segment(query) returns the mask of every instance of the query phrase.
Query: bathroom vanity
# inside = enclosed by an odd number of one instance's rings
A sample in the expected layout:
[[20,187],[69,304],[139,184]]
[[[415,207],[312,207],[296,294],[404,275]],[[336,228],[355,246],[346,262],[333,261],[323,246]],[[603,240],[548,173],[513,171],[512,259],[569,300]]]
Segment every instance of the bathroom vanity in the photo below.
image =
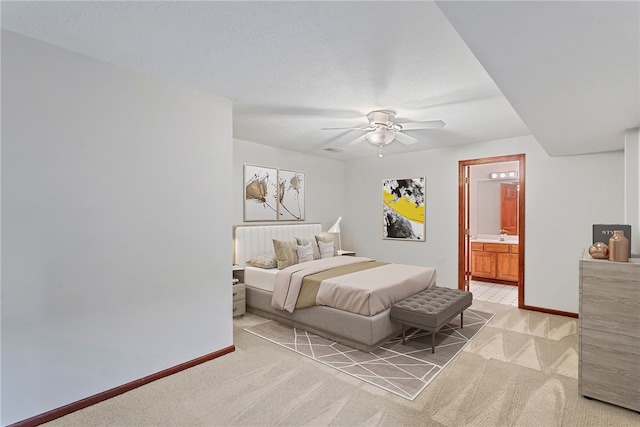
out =
[[486,279],[496,279],[501,281],[510,282],[516,285],[519,277],[519,271],[518,242],[513,240],[500,241],[499,239],[477,239],[471,241],[471,273],[473,278]]

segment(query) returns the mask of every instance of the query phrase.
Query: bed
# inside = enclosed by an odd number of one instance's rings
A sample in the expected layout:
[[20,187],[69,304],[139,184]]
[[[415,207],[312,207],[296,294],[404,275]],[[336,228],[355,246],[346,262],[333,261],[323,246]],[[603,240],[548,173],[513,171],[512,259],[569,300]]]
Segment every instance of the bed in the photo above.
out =
[[[312,240],[323,231],[320,223],[295,223],[291,224],[238,225],[233,227],[234,245],[233,258],[234,264],[244,269],[247,311],[251,313],[305,330],[364,351],[372,351],[401,332],[401,325],[389,319],[390,305],[421,290],[435,286],[436,278],[435,270],[431,268],[380,262],[366,257],[337,257],[306,262],[282,269],[273,268],[269,269],[253,267],[247,264],[248,260],[263,255],[273,253],[273,240],[307,239]],[[323,277],[318,292],[320,304],[296,308],[298,287],[315,275]],[[333,301],[334,290],[326,291],[332,287],[340,287],[346,284],[352,293],[337,297],[340,302]],[[378,284],[374,287],[383,289],[381,298],[363,297],[363,292],[369,295],[372,282]],[[333,276],[325,264],[333,268],[356,268],[354,272]],[[404,283],[400,286],[391,284],[399,280]],[[382,276],[386,276],[386,283],[377,279]],[[352,309],[353,300],[359,309]]]

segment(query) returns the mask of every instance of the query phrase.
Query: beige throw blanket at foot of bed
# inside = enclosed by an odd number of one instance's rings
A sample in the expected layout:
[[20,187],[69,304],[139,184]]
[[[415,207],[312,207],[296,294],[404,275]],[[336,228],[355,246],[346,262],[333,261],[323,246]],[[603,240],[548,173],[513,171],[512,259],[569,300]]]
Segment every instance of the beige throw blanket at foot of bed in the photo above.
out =
[[425,289],[435,286],[436,280],[436,271],[432,268],[391,263],[374,268],[323,280],[318,292],[316,301],[318,305],[325,305],[363,315],[372,316],[389,308],[394,304]]
[[[324,279],[319,287],[316,304],[325,305],[359,314],[370,316],[389,308],[395,303],[425,289],[435,286],[436,282],[436,272],[433,268],[399,264],[385,264],[377,267]],[[359,257],[335,257],[298,264],[288,267],[278,272],[274,289],[272,301],[272,306],[277,309],[293,312],[301,289],[304,277],[345,265],[373,261],[369,258]]]
[[325,271],[337,267],[359,262],[373,261],[372,259],[363,257],[337,256],[328,258],[295,264],[277,272],[273,293],[272,302],[272,306],[277,309],[293,312],[300,292],[303,278],[308,275]]

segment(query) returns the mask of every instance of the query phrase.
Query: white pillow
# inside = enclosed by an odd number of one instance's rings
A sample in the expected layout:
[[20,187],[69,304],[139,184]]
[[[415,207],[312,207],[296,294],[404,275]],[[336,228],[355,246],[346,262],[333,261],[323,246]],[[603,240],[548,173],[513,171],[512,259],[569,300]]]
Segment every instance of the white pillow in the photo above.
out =
[[322,259],[332,257],[334,256],[334,242],[330,242],[324,243],[326,242],[317,241],[320,253],[320,256]]
[[334,256],[338,255],[337,249],[335,246],[334,238],[333,234],[331,234],[327,232],[322,233],[314,236],[319,246],[320,241],[321,242],[326,243],[333,242],[334,244]]
[[314,260],[314,254],[312,245],[309,241],[309,243],[305,245],[297,245],[297,252],[299,263],[310,261]]
[[310,243],[312,247],[313,251],[313,259],[320,259],[320,255],[318,247],[315,238],[313,239],[309,239],[296,237],[297,245],[305,246]]

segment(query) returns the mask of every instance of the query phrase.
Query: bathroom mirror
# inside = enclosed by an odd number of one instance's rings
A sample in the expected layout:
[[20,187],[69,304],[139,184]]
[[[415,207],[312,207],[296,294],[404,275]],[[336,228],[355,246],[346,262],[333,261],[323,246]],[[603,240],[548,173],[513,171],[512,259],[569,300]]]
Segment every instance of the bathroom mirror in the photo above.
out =
[[[497,164],[476,165],[471,168],[471,178],[470,223],[472,235],[489,235],[493,236],[500,235],[503,229],[507,235],[518,236],[518,179],[490,179],[491,173],[518,170],[518,162],[506,162]],[[501,223],[501,216],[504,222]]]

